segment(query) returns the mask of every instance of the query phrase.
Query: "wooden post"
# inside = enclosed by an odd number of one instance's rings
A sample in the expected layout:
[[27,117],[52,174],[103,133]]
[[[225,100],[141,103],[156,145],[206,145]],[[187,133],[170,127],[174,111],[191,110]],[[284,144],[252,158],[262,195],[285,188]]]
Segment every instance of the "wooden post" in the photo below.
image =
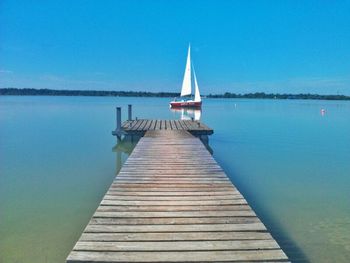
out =
[[130,103],[128,106],[128,120],[131,121],[132,119],[132,106]]
[[121,107],[116,107],[116,118],[117,126],[116,130],[119,131],[121,130]]

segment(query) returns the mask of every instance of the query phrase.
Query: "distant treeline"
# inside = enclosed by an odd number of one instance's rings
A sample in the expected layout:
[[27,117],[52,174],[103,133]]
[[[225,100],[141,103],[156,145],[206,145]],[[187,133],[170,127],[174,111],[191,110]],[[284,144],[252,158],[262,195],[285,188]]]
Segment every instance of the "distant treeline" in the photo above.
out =
[[252,93],[242,94],[238,94],[227,92],[223,94],[210,94],[206,97],[211,98],[245,98],[272,99],[302,99],[323,100],[350,100],[350,96],[340,95],[330,95],[308,94],[267,94],[263,92]]
[[14,88],[0,88],[0,95],[8,95],[31,96],[110,96],[114,97],[118,96],[123,97],[175,97],[180,95],[179,93],[163,92],[147,92],[125,91],[111,91],[89,90],[64,90],[42,89],[30,89],[26,88],[22,89]]
[[[4,88],[0,88],[0,95],[7,95],[30,96],[107,96],[118,97],[116,96],[125,97],[177,97],[181,94],[170,92],[159,92],[125,91],[111,91],[89,90],[64,90],[42,89],[32,89]],[[330,95],[308,94],[269,94],[261,92],[254,93],[240,94],[227,92],[223,94],[210,94],[205,97],[210,98],[250,98],[252,99],[256,98],[261,99],[301,99],[324,100],[350,100],[350,96],[340,95]]]

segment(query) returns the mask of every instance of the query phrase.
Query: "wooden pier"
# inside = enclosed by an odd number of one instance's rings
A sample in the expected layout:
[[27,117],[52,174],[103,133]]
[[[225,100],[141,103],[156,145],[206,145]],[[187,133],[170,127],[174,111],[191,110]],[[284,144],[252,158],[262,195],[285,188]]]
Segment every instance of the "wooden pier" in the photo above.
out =
[[203,136],[207,136],[213,134],[213,130],[206,125],[200,121],[196,120],[160,120],[138,119],[132,119],[132,106],[128,104],[128,120],[123,123],[121,121],[121,108],[119,107],[116,108],[116,114],[117,118],[116,122],[117,124],[116,130],[112,131],[112,135],[119,137],[126,135],[130,135],[143,136],[147,131],[154,130],[174,130],[187,131],[194,135],[199,137]]
[[[233,262],[289,262],[287,257],[240,193],[230,181],[222,169],[213,158],[200,140],[184,129],[163,129],[160,123],[160,129],[147,130],[125,163],[106,194],[80,238],[67,258],[67,262]],[[169,127],[165,121],[164,127]],[[179,127],[173,126],[171,121],[170,127]]]
[[199,121],[191,120],[156,120],[141,119],[135,120],[126,121],[122,124],[121,129],[112,132],[113,135],[136,135],[143,136],[147,131],[154,130],[174,130],[187,131],[194,135],[209,135],[213,134],[213,130],[211,129],[203,123]]

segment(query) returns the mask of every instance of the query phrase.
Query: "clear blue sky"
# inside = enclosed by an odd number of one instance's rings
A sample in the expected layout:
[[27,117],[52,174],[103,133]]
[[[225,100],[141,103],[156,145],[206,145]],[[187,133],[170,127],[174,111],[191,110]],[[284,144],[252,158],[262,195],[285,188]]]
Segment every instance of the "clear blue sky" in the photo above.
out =
[[344,1],[184,1],[30,1],[0,0],[0,87],[78,89],[115,90],[180,91],[188,43],[191,42],[198,81],[203,94],[229,92],[243,93],[256,91],[290,93],[308,92],[313,93],[350,94],[350,1]]

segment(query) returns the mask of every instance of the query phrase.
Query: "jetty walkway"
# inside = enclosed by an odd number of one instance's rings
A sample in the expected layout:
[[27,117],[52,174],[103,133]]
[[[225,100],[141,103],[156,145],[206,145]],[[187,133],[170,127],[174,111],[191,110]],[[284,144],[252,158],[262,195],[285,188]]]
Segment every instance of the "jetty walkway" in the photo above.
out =
[[156,120],[140,119],[138,120],[129,120],[124,122],[120,129],[118,129],[112,132],[113,135],[134,135],[143,136],[147,131],[156,130],[166,130],[187,131],[194,135],[209,135],[213,134],[213,130],[203,123],[199,121],[195,120]]
[[206,137],[209,135],[213,134],[213,130],[206,125],[202,122],[194,119],[190,120],[161,120],[139,119],[132,119],[132,105],[128,104],[128,119],[122,124],[121,111],[121,107],[116,107],[116,129],[111,134],[120,138],[124,135],[135,136],[143,136],[147,131],[158,130],[188,131],[193,135],[201,137]]
[[289,262],[288,258],[240,193],[230,181],[222,169],[207,150],[199,138],[192,135],[184,129],[157,129],[145,132],[115,179],[80,238],[67,258],[67,262],[224,262]]

